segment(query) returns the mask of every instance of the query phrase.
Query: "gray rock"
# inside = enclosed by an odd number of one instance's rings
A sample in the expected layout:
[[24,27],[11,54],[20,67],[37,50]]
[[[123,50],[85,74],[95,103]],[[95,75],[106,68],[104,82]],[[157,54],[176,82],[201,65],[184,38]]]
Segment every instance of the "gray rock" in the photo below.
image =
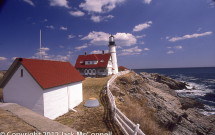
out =
[[[181,82],[177,81],[165,76],[153,73],[152,74],[146,73],[140,73],[140,75],[134,74],[126,78],[124,77],[118,78],[123,86],[125,92],[128,92],[128,95],[140,101],[143,99],[147,100],[147,106],[155,111],[154,115],[158,123],[163,127],[169,130],[172,135],[178,135],[182,134],[187,135],[193,134],[194,135],[198,135],[205,134],[214,135],[215,131],[215,115],[209,116],[205,116],[199,113],[197,109],[205,107],[201,103],[195,100],[188,98],[183,98],[178,96],[174,89],[186,89],[186,83]],[[120,102],[125,100],[119,95]],[[123,90],[118,89],[119,93]],[[116,88],[114,88],[113,91],[116,91]],[[116,84],[114,87],[118,87]]]
[[130,94],[131,93],[137,93],[138,91],[138,89],[134,87],[135,88],[132,88],[128,90]]
[[165,84],[171,89],[178,90],[183,89],[187,89],[186,86],[187,84],[183,82],[177,81],[171,78],[167,77],[166,77],[163,75],[162,75],[155,73],[150,73],[152,74],[146,73],[141,73],[139,74],[145,78],[146,78],[156,81],[154,82],[158,82],[164,84]]
[[118,97],[119,101],[124,102],[124,101],[123,97],[119,96]]

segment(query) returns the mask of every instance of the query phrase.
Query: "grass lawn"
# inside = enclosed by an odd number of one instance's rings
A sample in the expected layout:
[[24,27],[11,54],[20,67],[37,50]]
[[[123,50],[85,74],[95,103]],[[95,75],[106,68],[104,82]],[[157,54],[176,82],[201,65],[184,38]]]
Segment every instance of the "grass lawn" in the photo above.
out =
[[[83,102],[78,106],[73,109],[77,110],[77,112],[75,112],[71,111],[66,114],[62,116],[57,118],[56,121],[75,129],[78,131],[88,132],[99,132],[104,133],[109,131],[104,120],[104,114],[105,112],[104,107],[101,103],[100,96],[101,91],[102,91],[104,86],[106,86],[107,82],[110,78],[111,77],[106,77],[104,78],[85,78],[87,79],[83,81]],[[91,98],[92,97],[99,99],[100,105],[100,107],[94,108],[88,108],[83,106],[87,99]]]

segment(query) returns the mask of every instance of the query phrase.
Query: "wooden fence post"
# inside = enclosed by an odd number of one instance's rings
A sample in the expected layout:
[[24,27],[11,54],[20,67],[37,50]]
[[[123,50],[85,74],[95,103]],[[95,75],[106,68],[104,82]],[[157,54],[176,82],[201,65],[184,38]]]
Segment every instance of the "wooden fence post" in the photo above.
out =
[[133,135],[137,135],[137,133],[139,129],[139,124],[137,124],[135,128],[134,133]]
[[116,107],[115,96],[113,96],[113,118],[117,117],[116,116]]

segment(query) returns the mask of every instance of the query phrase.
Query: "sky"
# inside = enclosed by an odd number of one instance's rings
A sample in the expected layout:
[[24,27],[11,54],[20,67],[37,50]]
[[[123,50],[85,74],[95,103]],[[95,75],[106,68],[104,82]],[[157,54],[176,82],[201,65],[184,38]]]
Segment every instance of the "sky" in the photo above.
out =
[[42,49],[41,54],[43,59],[70,61],[74,66],[78,55],[83,55],[85,51],[89,54],[101,53],[103,49],[108,53],[108,39],[111,34],[114,34],[117,51],[118,65],[133,69],[148,68],[164,68],[187,67],[215,67],[215,0],[123,0],[7,0],[0,8],[0,70],[7,70],[16,57],[28,58],[32,58],[36,59],[40,58],[39,48],[40,42],[40,28],[42,32]]

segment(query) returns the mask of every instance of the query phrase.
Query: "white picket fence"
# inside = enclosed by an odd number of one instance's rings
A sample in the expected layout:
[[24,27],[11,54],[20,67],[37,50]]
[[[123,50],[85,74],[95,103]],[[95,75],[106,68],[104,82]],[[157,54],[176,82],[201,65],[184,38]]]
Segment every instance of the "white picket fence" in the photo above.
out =
[[115,98],[111,92],[109,88],[109,85],[114,82],[115,79],[119,76],[126,74],[130,72],[129,70],[120,72],[117,74],[113,76],[112,77],[108,82],[107,85],[107,95],[110,103],[113,120],[114,120],[121,130],[125,135],[146,135],[141,131],[143,130],[139,129],[139,124],[136,124],[127,118],[117,107],[115,102]]

